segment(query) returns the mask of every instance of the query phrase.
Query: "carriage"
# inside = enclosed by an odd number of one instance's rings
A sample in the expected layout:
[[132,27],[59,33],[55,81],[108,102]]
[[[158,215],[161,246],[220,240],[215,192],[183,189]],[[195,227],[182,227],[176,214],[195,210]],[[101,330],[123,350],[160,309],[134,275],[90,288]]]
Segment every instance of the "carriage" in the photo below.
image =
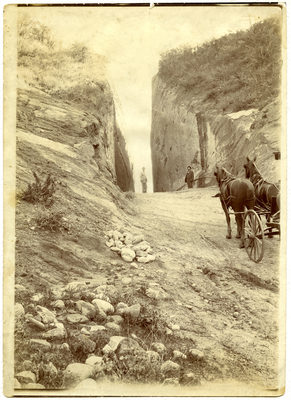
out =
[[[238,232],[236,237],[241,238],[241,247],[245,248],[250,259],[257,263],[261,261],[264,255],[265,243],[265,237],[271,238],[275,235],[280,235],[280,206],[279,202],[280,198],[279,189],[275,184],[267,182],[262,176],[255,163],[255,158],[252,162],[247,156],[247,163],[243,166],[246,170],[246,179],[241,179],[232,175],[222,167],[218,167],[215,173],[220,189],[219,195],[226,217],[228,227],[227,238],[231,238],[230,215],[229,208],[232,208],[236,219]],[[252,189],[246,185],[250,180]],[[236,192],[232,189],[236,188]]]
[[[252,182],[255,188],[256,202],[253,210],[247,210],[244,216],[244,246],[251,260],[257,263],[261,261],[264,255],[265,243],[265,238],[267,237],[271,238],[276,235],[280,235],[280,229],[279,188],[274,184],[266,182],[258,170],[254,162],[247,158],[248,163],[244,166],[246,169],[246,175]],[[269,189],[269,193],[263,193],[265,189]],[[264,216],[266,221],[263,227],[263,217]],[[278,154],[275,154],[275,158],[278,159]]]

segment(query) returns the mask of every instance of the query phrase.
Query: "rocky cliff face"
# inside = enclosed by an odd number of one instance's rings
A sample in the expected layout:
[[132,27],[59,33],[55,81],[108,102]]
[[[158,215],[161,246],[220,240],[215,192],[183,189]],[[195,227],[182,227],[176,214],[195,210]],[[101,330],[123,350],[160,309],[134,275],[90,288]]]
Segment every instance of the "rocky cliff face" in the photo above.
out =
[[[60,143],[73,148],[90,163],[94,163],[94,167],[105,177],[118,184],[123,191],[134,190],[132,172],[124,138],[116,125],[114,102],[112,101],[106,114],[95,112],[89,112],[76,105],[76,104],[53,97],[41,90],[23,84],[19,84],[17,103],[17,128],[21,130],[53,142]],[[18,156],[22,157],[20,151]],[[122,173],[122,179],[119,177]]]
[[179,87],[167,85],[158,75],[153,78],[153,97],[151,138],[154,190],[155,192],[176,190],[183,187],[187,166],[191,164],[195,177],[197,186],[207,186],[215,183],[213,176],[213,169],[216,163],[224,166],[232,173],[239,176],[244,176],[244,170],[243,166],[246,156],[257,156],[257,164],[265,179],[276,182],[280,179],[280,161],[275,160],[273,152],[280,150],[281,123],[280,118],[280,101],[276,100],[261,109],[251,109],[224,115],[214,113],[202,99],[192,97],[190,93],[182,92]]

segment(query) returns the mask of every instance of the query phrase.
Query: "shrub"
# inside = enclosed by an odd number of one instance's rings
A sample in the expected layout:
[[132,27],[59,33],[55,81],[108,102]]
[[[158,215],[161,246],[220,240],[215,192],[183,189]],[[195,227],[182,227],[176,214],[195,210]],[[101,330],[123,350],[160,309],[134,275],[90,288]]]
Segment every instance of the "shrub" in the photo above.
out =
[[134,381],[146,383],[151,382],[158,382],[161,378],[160,366],[160,362],[153,360],[149,360],[148,356],[146,352],[142,352],[135,349],[129,349],[127,354],[123,355],[118,358],[115,353],[110,353],[102,358],[105,365],[104,370],[107,375],[117,375],[121,379],[126,382],[130,382]]
[[52,198],[56,190],[56,183],[49,173],[43,184],[37,174],[33,172],[35,179],[35,183],[29,184],[27,189],[22,193],[22,199],[28,202],[35,204],[37,203],[42,204],[46,207],[48,207],[52,205],[54,201]]
[[[241,31],[207,42],[197,48],[183,47],[173,49],[161,55],[159,66],[159,77],[170,85],[179,86],[186,92],[191,91],[191,96],[203,93],[203,100],[215,107],[216,111],[224,111],[231,112],[254,107],[260,108],[267,102],[272,100],[280,93],[280,87],[282,60],[281,51],[281,20],[273,17],[255,24],[247,31]],[[225,94],[229,94],[229,101],[225,107]],[[243,100],[249,94],[248,102]]]
[[54,207],[50,209],[48,209],[42,206],[39,206],[36,210],[34,218],[34,220],[39,228],[53,232],[62,232],[69,229],[67,224],[65,220],[63,219],[64,217],[65,212],[61,209]]

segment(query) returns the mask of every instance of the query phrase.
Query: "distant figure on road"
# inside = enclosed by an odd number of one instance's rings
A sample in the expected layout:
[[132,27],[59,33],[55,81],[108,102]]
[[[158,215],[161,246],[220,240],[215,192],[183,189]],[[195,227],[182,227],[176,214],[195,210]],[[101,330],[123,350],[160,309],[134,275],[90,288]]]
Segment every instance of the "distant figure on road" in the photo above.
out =
[[188,188],[193,188],[194,180],[194,174],[192,168],[191,170],[191,166],[188,166],[187,169],[187,173],[185,179],[186,184],[187,182]]
[[140,180],[142,184],[142,192],[145,193],[147,192],[147,178],[145,172],[145,166],[144,168],[143,166],[142,171],[140,175]]

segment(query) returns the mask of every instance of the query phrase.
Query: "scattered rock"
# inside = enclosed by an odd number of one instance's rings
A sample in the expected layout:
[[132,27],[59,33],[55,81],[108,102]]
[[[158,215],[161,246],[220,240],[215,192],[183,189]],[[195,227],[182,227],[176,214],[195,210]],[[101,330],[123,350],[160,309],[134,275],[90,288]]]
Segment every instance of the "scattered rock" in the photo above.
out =
[[96,308],[91,304],[82,300],[80,300],[76,302],[76,306],[78,310],[79,311],[80,311],[82,315],[86,316],[88,319],[92,319],[95,317],[96,313]]
[[30,343],[30,346],[34,349],[39,350],[43,352],[48,352],[51,348],[51,344],[45,340],[37,339],[31,339],[29,343]]
[[116,353],[118,357],[123,356],[134,350],[140,353],[145,353],[145,352],[136,341],[130,338],[123,338],[125,339],[121,340],[116,350]]
[[57,300],[52,303],[51,302],[51,306],[58,309],[62,309],[65,308],[65,305],[63,301],[59,299],[60,300]]
[[93,370],[93,367],[89,365],[80,363],[76,363],[72,364],[69,364],[66,369],[64,373],[64,384],[65,388],[71,387],[75,387],[77,385],[81,382],[88,378],[91,378]]
[[187,356],[181,352],[176,350],[173,353],[173,358],[174,360],[179,359],[187,359]]
[[86,284],[85,282],[81,282],[77,281],[78,282],[70,282],[65,288],[66,292],[67,292],[73,295],[81,293],[86,290]]
[[131,283],[132,282],[132,278],[126,277],[122,279],[121,282],[125,285],[127,285]]
[[45,324],[53,323],[57,323],[57,322],[55,314],[46,308],[38,305],[37,307],[36,305],[36,310],[41,319],[41,321]]
[[112,316],[108,316],[107,319],[108,322],[114,322],[116,324],[120,325],[124,322],[124,318],[123,320],[122,316],[118,315],[114,315]]
[[124,339],[125,339],[125,337],[119,336],[112,336],[109,341],[108,346],[110,347],[111,351],[115,351],[117,348],[120,342]]
[[17,284],[15,286],[14,284],[15,291],[20,291],[18,292],[23,291],[27,291],[27,290],[23,285]]
[[121,331],[121,329],[119,325],[113,322],[109,322],[105,324],[105,328],[106,328],[111,331],[115,333],[115,334],[119,334]]
[[171,376],[179,374],[181,367],[180,365],[170,360],[169,360],[165,362],[161,365],[161,372],[166,376]]
[[67,321],[70,323],[85,323],[90,320],[89,319],[83,315],[79,314],[71,314],[67,316]]
[[32,362],[29,360],[25,360],[24,362],[23,360],[22,367],[23,365],[23,370],[28,371],[32,369]]
[[163,381],[162,385],[164,386],[169,385],[180,386],[179,383],[179,379],[177,378],[167,378]]
[[93,353],[96,347],[96,343],[86,336],[87,335],[80,334],[72,339],[71,342],[71,346],[75,352],[82,351],[84,354]]
[[30,371],[22,371],[16,375],[17,380],[22,384],[20,385],[31,383],[36,383],[36,378],[35,374]]
[[195,349],[190,349],[189,352],[190,357],[191,355],[191,359],[198,360],[202,360],[204,357],[204,353],[202,351]]
[[43,338],[46,339],[63,339],[67,337],[67,333],[65,328],[62,323],[56,323],[57,327],[54,329],[50,330],[42,335]]
[[103,300],[99,299],[96,299],[92,301],[92,303],[94,306],[98,315],[105,316],[105,318],[107,314],[113,314],[114,312],[114,307],[109,303]]
[[163,343],[154,342],[151,347],[157,352],[157,353],[162,354],[166,352],[166,348]]
[[31,301],[35,302],[39,302],[44,296],[44,295],[40,293],[36,293],[38,294],[33,295],[31,299]]
[[14,316],[15,320],[17,320],[23,317],[24,317],[25,313],[23,306],[19,303],[16,303],[14,306]]
[[86,359],[85,364],[93,366],[94,365],[100,365],[102,362],[102,357],[98,357],[94,355]]
[[75,390],[81,390],[86,392],[86,391],[90,390],[94,390],[96,391],[98,387],[97,384],[97,383],[94,379],[88,378],[80,382],[74,389]]
[[147,351],[146,352],[148,356],[148,358],[150,362],[153,361],[160,361],[160,356],[157,352],[149,350]]
[[134,251],[131,249],[125,247],[121,249],[121,256],[123,260],[128,262],[132,262],[135,257],[136,256]]
[[144,241],[144,236],[142,235],[138,235],[140,236],[137,236],[132,239],[132,243],[135,245],[143,241]]

